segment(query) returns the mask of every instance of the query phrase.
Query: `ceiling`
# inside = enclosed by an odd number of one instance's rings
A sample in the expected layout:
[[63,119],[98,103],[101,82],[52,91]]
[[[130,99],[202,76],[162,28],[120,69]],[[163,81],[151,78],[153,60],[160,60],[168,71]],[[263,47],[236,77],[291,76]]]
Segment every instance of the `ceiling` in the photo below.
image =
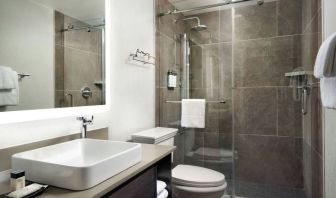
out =
[[105,13],[105,0],[31,0],[34,2],[40,4],[58,11],[64,14],[72,17],[82,21],[86,21],[86,22],[95,20],[100,19],[104,19]]

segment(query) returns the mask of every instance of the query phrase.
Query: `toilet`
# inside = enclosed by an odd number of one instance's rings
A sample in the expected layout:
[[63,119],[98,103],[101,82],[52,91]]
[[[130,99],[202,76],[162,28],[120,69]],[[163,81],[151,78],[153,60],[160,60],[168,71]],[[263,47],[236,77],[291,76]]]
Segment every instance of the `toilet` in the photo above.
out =
[[[226,190],[227,185],[224,174],[210,169],[197,166],[187,165],[181,165],[176,166],[172,171],[172,189],[174,197],[179,198],[221,198]],[[155,128],[139,132],[132,135],[132,141],[134,142],[150,144],[167,145],[174,145],[174,139],[179,129],[158,127]]]

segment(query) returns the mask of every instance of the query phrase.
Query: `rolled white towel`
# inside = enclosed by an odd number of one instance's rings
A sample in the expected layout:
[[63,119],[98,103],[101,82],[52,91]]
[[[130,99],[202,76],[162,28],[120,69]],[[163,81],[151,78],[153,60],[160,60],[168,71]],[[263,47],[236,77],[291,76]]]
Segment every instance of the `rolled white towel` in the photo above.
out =
[[335,57],[336,49],[336,33],[334,33],[324,41],[319,50],[316,60],[314,68],[314,76],[317,78],[332,77],[336,76],[336,61]]
[[322,78],[320,83],[321,95],[321,99],[323,106],[329,109],[336,109],[336,77],[331,77],[333,78]]
[[0,66],[0,90],[4,90],[15,89],[16,87],[16,81],[18,81],[18,76],[13,75],[13,70],[9,67],[4,66]]
[[168,185],[164,182],[159,180],[157,180],[157,195],[159,195],[167,186]]
[[169,194],[167,190],[165,188],[161,193],[157,195],[157,198],[167,198]]

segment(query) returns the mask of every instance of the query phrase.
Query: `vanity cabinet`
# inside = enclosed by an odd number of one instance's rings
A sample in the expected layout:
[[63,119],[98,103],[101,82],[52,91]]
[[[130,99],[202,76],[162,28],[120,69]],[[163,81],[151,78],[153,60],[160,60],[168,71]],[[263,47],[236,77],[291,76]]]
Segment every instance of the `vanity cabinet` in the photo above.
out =
[[138,174],[121,185],[112,191],[103,196],[103,198],[156,198],[157,196],[156,181],[159,180],[166,182],[167,186],[166,190],[170,193],[168,197],[172,197],[171,194],[172,193],[171,188],[171,167],[172,169],[171,160],[171,154],[165,157],[159,161],[155,164]]

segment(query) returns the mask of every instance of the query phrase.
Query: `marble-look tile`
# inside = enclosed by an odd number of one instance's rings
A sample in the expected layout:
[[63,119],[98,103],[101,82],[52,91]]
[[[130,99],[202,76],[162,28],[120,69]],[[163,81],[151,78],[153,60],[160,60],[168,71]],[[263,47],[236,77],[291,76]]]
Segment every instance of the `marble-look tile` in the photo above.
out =
[[198,166],[204,166],[204,155],[201,153],[197,155],[196,156],[194,152],[198,149],[204,147],[204,133],[199,131],[198,129],[184,129],[185,137],[184,156],[185,164],[193,165]]
[[181,101],[180,89],[169,90],[166,88],[160,88],[160,107],[159,105],[160,111],[160,126],[163,127],[176,127],[180,126],[181,114],[181,104],[177,103],[169,103],[165,101]]
[[312,196],[312,158],[312,150],[310,145],[308,145],[306,141],[303,141],[303,170],[304,186],[305,192],[308,198],[311,198]]
[[64,32],[62,31],[64,28],[64,15],[61,13],[57,11],[55,11],[54,14],[54,22],[55,38],[55,44],[58,45],[63,45],[64,43]]
[[93,90],[101,90],[96,86],[94,85],[94,81],[103,79],[102,78],[101,68],[102,60],[101,56],[94,54],[84,52],[76,49],[70,48],[65,47],[64,52],[64,78],[65,84],[64,86],[66,90],[79,90],[85,86],[89,86]]
[[[81,50],[99,54],[101,55],[102,51],[102,31],[99,29],[92,29],[89,33],[86,28],[82,30],[78,30],[68,31],[64,32],[64,46],[69,47]],[[67,16],[66,15],[64,20],[65,20],[64,24],[66,29],[69,24],[77,26],[88,26],[88,24],[82,22]]]
[[282,0],[277,2],[278,9],[277,14],[278,28],[277,26],[278,32],[277,36],[289,35],[296,34],[300,34],[302,31],[302,0]]
[[323,153],[323,120],[322,107],[320,91],[319,87],[313,87],[311,90],[311,145],[314,150],[320,155],[324,154]]
[[285,37],[279,37],[271,39],[266,39],[237,42],[234,45],[234,63],[233,67],[234,71],[234,87],[269,86],[288,86],[289,82],[284,74],[291,71],[295,68],[301,66],[301,61],[300,53],[301,49],[300,38],[299,36],[289,36]]
[[64,46],[60,45],[55,45],[55,61],[54,59],[55,67],[55,89],[58,90],[64,90]]
[[176,61],[176,53],[180,53],[178,50],[177,46],[178,42],[177,42],[173,39],[162,34],[160,34],[160,53],[159,57],[160,77],[160,87],[162,88],[167,86],[167,74],[168,70],[173,70],[178,73],[179,73],[180,69],[180,66],[177,66]]
[[261,6],[255,5],[240,7],[236,8],[234,14],[234,31],[235,39],[239,40],[254,39],[259,38],[272,37],[276,36],[277,32],[276,9],[276,2],[267,2]]
[[272,88],[245,88],[241,89],[235,89],[233,94],[234,108],[234,121],[235,133],[240,134],[247,134],[270,135],[276,135],[277,131],[276,128],[277,114],[276,93],[276,89]]
[[287,87],[279,87],[277,90],[277,98],[278,106],[277,104],[278,112],[278,135],[280,136],[303,137],[302,130],[302,121],[301,104],[301,100],[296,100],[293,95],[294,89],[295,88]]
[[323,196],[323,161],[321,157],[318,153],[313,150],[312,151],[312,198],[322,198]]
[[55,93],[55,107],[57,108],[61,108],[66,106],[65,101],[66,103],[64,95],[65,94],[63,90],[56,90]]
[[302,161],[295,155],[295,139],[290,137],[263,136],[247,135],[237,135],[235,140],[236,142],[236,148],[238,152],[238,159],[236,162],[236,176],[238,180],[256,183],[266,184],[284,187],[299,188],[303,188],[302,173]]
[[321,0],[302,0],[302,30],[305,31],[309,25],[312,19],[317,16],[318,11],[321,7]]

